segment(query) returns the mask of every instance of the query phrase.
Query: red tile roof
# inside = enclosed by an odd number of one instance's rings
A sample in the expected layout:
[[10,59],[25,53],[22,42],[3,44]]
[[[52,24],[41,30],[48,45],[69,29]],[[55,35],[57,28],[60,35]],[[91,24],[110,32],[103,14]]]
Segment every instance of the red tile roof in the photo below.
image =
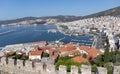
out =
[[44,50],[54,49],[58,48],[55,46],[47,46],[40,49]]
[[69,43],[67,44],[62,47],[57,48],[62,52],[67,51],[71,51],[75,49],[75,48],[72,43]]
[[97,49],[89,47],[90,46],[80,46],[80,50],[83,50],[87,52],[88,53],[87,58],[91,58],[89,57],[93,58],[97,57],[100,53],[101,55],[101,51]]
[[72,59],[72,60],[79,63],[88,62],[88,60],[87,59],[82,57],[83,56],[77,56],[73,58]]
[[29,54],[30,55],[42,55],[43,51],[41,50],[32,50],[34,51],[30,51]]
[[78,50],[71,50],[73,51],[69,51],[69,56],[71,54],[80,53],[80,51]]

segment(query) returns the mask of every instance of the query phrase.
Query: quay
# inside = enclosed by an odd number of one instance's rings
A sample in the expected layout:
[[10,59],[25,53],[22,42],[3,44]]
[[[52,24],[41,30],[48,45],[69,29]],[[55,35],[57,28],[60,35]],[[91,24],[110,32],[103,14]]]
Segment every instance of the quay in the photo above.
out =
[[0,33],[0,35],[2,35],[14,32],[17,30],[11,30],[4,32]]
[[89,41],[85,40],[79,40],[73,39],[70,41],[75,42],[94,42],[91,40],[87,40]]
[[48,30],[34,30],[37,31],[47,31],[49,33],[50,32],[55,33],[59,30],[54,29],[50,29]]

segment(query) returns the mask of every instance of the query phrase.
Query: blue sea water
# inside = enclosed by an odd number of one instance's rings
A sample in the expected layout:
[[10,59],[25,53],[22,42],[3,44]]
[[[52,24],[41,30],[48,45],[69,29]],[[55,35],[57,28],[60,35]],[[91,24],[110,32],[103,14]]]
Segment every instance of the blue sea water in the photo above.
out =
[[[17,27],[17,26],[4,27],[0,27],[0,33],[12,30],[16,30],[13,32],[1,35],[0,36],[0,47],[2,47],[6,45],[14,44],[23,43],[33,42],[40,41],[53,41],[58,40],[64,37],[66,37],[62,40],[61,40],[62,42],[67,43],[68,43],[73,39],[85,40],[89,40],[93,37],[88,35],[75,37],[73,36],[67,36],[59,32],[54,33],[48,32],[47,31],[47,30],[52,29],[57,29],[55,25],[38,25],[36,26],[21,26]],[[91,42],[87,42],[87,44],[92,44]],[[82,42],[81,44],[83,44]]]

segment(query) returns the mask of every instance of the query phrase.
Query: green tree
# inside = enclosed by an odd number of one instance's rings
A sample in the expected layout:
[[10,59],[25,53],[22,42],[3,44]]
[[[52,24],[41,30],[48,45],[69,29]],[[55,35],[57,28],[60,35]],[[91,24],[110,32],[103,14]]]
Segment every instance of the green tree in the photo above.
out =
[[98,67],[102,61],[103,63],[104,58],[103,60],[103,55],[101,55],[97,56],[94,60],[95,63]]
[[49,57],[49,54],[47,53],[43,53],[42,57]]
[[97,72],[97,67],[98,66],[94,65],[92,67],[92,72]]
[[72,61],[70,57],[63,57],[65,58],[60,58],[56,64],[55,63],[57,71],[60,65],[65,65],[67,68],[67,70],[69,73],[72,65],[76,65],[76,66],[80,67],[80,63],[74,62],[73,59]]
[[105,64],[106,63],[110,61],[111,57],[109,50],[109,46],[107,46],[105,47],[104,60]]

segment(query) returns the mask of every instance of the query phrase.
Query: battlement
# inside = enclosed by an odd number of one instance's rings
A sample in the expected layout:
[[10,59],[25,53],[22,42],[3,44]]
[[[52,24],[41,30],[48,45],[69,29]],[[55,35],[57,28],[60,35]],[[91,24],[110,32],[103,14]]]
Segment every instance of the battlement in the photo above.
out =
[[[49,64],[43,64],[39,62],[25,61],[21,60],[17,60],[10,58],[2,57],[0,60],[0,69],[1,73],[0,74],[5,74],[2,72],[7,72],[8,74],[92,74],[91,70],[91,66],[86,65],[82,65],[80,69],[81,71],[81,73],[79,73],[79,70],[77,66],[71,66],[71,72],[69,73],[67,71],[67,67],[62,65],[59,66],[59,70],[57,70],[55,69],[55,65]],[[97,67],[97,74],[107,74],[107,69],[103,67]],[[113,69],[113,74],[120,74],[120,66],[114,66]]]

